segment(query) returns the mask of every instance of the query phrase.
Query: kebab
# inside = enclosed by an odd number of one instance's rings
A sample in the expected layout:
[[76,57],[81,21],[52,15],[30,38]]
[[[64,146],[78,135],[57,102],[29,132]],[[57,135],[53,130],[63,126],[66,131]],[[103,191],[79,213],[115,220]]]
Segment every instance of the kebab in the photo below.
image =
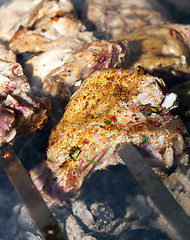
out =
[[159,176],[166,176],[169,169],[178,164],[187,162],[188,156],[184,153],[185,146],[182,134],[186,132],[183,123],[178,117],[171,114],[170,109],[175,106],[176,97],[173,93],[169,95],[165,93],[166,86],[162,79],[146,74],[145,76],[143,70],[140,66],[137,70],[112,69],[97,71],[85,80],[81,87],[71,98],[67,106],[63,117],[52,132],[49,139],[49,146],[47,150],[47,160],[35,168],[31,172],[31,176],[36,186],[45,198],[53,203],[58,203],[66,198],[71,196],[79,190],[83,184],[84,180],[97,170],[105,169],[108,165],[114,165],[123,163],[115,151],[117,144],[124,142],[132,142],[139,150],[143,155],[146,160]]
[[[28,27],[21,27],[17,32],[10,42],[10,47],[22,58],[27,60],[23,60],[26,72],[29,65],[33,66],[35,74],[35,66],[39,63],[38,59],[50,50],[54,52],[53,48],[59,44],[67,45],[63,39],[65,37],[69,39],[70,36],[83,36],[87,34],[89,37],[89,34],[80,22],[76,18],[76,16],[71,9],[65,15],[65,11],[61,11],[57,17],[57,9],[52,11],[50,7],[48,7],[49,1],[42,1],[36,8],[28,23]],[[94,41],[95,39],[91,39],[92,43],[85,42],[86,45],[78,51],[74,50],[65,62],[60,63],[54,68],[49,71],[47,75],[45,74],[47,68],[42,69],[37,76],[41,78],[45,93],[53,93],[53,96],[65,97],[64,90],[70,98],[69,92],[71,88],[78,80],[82,80],[96,70],[104,68],[120,66],[123,59],[122,50],[126,51],[127,47],[123,41],[121,45],[113,43],[109,43],[105,41]],[[50,173],[52,175],[52,168],[46,167],[52,160],[48,161],[41,166],[39,172],[36,177],[34,173],[33,175],[36,183],[39,175],[46,176]],[[75,29],[74,33],[67,28],[64,28],[62,24],[64,21],[75,24]],[[185,52],[186,46],[181,43],[183,41],[178,41],[177,46],[181,49],[180,54]],[[179,64],[179,59],[174,57],[171,61],[174,66]],[[41,65],[46,64],[43,61],[46,57],[41,57]],[[171,160],[171,165],[167,163],[166,165],[169,169],[173,164],[173,160]],[[163,112],[152,105],[152,109]],[[58,128],[63,125],[64,130],[64,124],[60,122]],[[47,182],[51,182],[52,177],[48,178]],[[173,156],[171,147],[169,155]],[[52,140],[53,130],[50,140],[50,145]],[[152,111],[150,106],[148,115]],[[106,49],[102,55],[102,49]],[[57,3],[51,1],[52,5]],[[151,33],[155,31],[152,27]],[[148,141],[146,136],[144,141]],[[80,150],[76,149],[76,151],[80,153]],[[168,157],[166,162],[170,162]],[[108,46],[103,48],[101,45]],[[156,127],[161,127],[157,125],[157,120],[156,123]],[[58,170],[56,174],[60,174]],[[149,108],[143,105],[142,107]],[[62,6],[60,3],[58,7]],[[59,168],[57,165],[55,169]],[[49,56],[47,54],[43,56]],[[96,90],[92,90],[93,93]],[[160,102],[160,108],[162,108]],[[109,125],[109,119],[107,123]],[[160,119],[162,125],[164,125]],[[59,149],[59,143],[57,145]],[[51,17],[48,16],[49,13]]]

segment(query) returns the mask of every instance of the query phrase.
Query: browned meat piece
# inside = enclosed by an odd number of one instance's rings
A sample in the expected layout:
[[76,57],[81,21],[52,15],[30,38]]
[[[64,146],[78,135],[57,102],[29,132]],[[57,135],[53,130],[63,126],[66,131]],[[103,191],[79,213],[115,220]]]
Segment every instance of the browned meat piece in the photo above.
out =
[[1,15],[0,22],[0,40],[6,42],[4,41],[9,41],[13,36],[17,30],[20,25],[24,25],[27,24],[29,16],[30,16],[31,9],[32,9],[41,1],[39,0],[16,0],[12,1],[3,1],[5,2],[0,8],[0,17]]
[[[74,85],[80,86],[82,80],[88,76],[95,71],[98,70],[114,67],[117,67],[121,65],[122,59],[125,55],[125,50],[127,49],[123,49],[119,44],[106,42],[108,41],[100,40],[102,41],[95,41],[85,46],[74,54],[73,55],[73,61],[66,63],[52,71],[48,75],[44,80],[43,83],[44,92],[49,95],[54,96],[58,96],[61,100],[61,94],[64,92],[60,89],[69,89],[72,91],[71,92],[76,90],[76,88],[71,89]],[[65,94],[62,96],[65,97]]]
[[129,59],[131,66],[137,66],[141,65],[146,69],[151,70],[155,68],[174,67],[180,68],[181,64],[185,67],[189,66],[188,65],[189,57],[189,51],[187,45],[185,44],[181,35],[173,29],[159,26],[160,27],[148,27],[139,29],[130,34],[128,34],[125,38],[128,42],[131,53],[132,59]]
[[57,16],[76,17],[75,11],[72,3],[68,0],[51,1],[45,0],[15,0],[10,2],[10,1],[3,5],[0,9],[0,17],[1,15],[0,24],[0,39],[4,41],[9,41],[13,36],[16,31],[20,25],[34,28],[42,26],[41,27],[49,21]]
[[189,49],[180,33],[171,28],[166,27],[162,26],[153,26],[151,27],[145,27],[132,32],[125,37],[126,43],[129,47],[130,55],[126,60],[125,65],[126,68],[141,66],[147,71],[152,74],[157,74],[163,78],[169,86],[173,86],[178,83],[182,80],[189,79],[190,75],[190,69],[189,64],[190,60]]
[[47,0],[43,0],[39,2],[39,4],[33,9],[32,10],[30,16],[29,15],[27,25],[33,28],[37,28],[47,23],[52,19],[55,17],[59,18],[59,16],[63,16],[74,17],[76,18],[76,15],[75,10],[71,1],[69,0],[53,0],[51,1]]
[[155,9],[155,1],[124,1],[126,0],[114,1],[116,0],[107,1],[87,0],[86,15],[87,19],[91,22],[96,26],[96,30],[99,34],[102,33],[107,39],[120,37],[122,38],[130,32],[138,28],[148,25],[159,25],[167,22],[166,12],[163,13],[159,12],[160,8]]
[[33,95],[30,89],[30,86],[26,78],[23,73],[22,67],[16,61],[16,56],[12,52],[5,49],[3,45],[0,45],[0,116],[1,120],[0,129],[0,144],[4,143],[3,142],[12,140],[16,134],[25,134],[34,132],[36,129],[41,128],[44,122],[46,122],[50,111],[50,103],[48,99],[44,98],[38,98]]
[[[73,4],[67,0],[63,0],[61,1],[43,1],[39,3],[33,11],[25,27],[21,26],[15,34],[10,42],[9,46],[18,56],[18,58],[23,65],[24,70],[31,84],[34,91],[41,92],[43,89],[45,93],[49,92],[44,87],[44,79],[53,71],[66,63],[71,62],[75,59],[74,53],[80,49],[85,45],[95,40],[93,33],[85,31],[86,29],[84,25],[78,20],[74,12]],[[62,84],[59,84],[57,92],[58,96],[57,97],[65,98],[70,97],[69,89]],[[54,97],[57,93],[54,91],[51,95]]]
[[[88,36],[87,32],[81,33],[81,39],[74,38],[70,37],[64,37],[54,40],[50,41],[50,40],[42,36],[34,34],[27,34],[26,30],[26,40],[24,37],[18,38],[19,45],[15,44],[15,46],[19,48],[14,49],[18,54],[18,58],[22,64],[24,71],[26,75],[30,81],[32,87],[35,92],[40,94],[48,92],[48,90],[46,90],[46,86],[44,86],[44,82],[48,75],[56,69],[68,62],[72,62],[74,59],[74,54],[77,50],[82,48],[84,45],[92,40],[91,36]],[[64,84],[60,84],[59,93],[57,97],[66,98],[71,95],[69,89],[64,86]],[[50,95],[55,96],[55,94],[53,93]],[[22,44],[24,41],[26,45]]]
[[118,144],[124,142],[132,142],[143,153],[145,158],[156,171],[159,169],[168,169],[183,160],[184,162],[187,157],[183,152],[185,147],[181,132],[185,131],[184,126],[179,118],[169,113],[176,99],[176,94],[165,95],[165,85],[163,80],[144,73],[142,68],[138,68],[137,71],[120,69],[116,70],[112,69],[97,71],[87,78],[79,90],[75,92],[67,106],[63,117],[55,129],[51,132],[47,154],[47,160],[31,171],[32,178],[37,187],[48,201],[56,203],[71,195],[81,188],[85,178],[97,170],[104,169],[108,166],[123,162],[116,153],[115,149]]
[[[82,80],[96,70],[119,66],[121,63],[121,59],[126,52],[127,46],[123,47],[119,44],[96,40],[92,33],[87,31],[84,25],[74,16],[72,7],[65,16],[65,5],[57,8],[61,10],[57,15],[57,10],[48,12],[45,3],[41,3],[34,12],[37,17],[33,16],[32,24],[29,24],[30,28],[26,27],[20,27],[10,42],[9,47],[16,53],[23,64],[24,72],[30,80],[33,87],[34,91],[42,91],[47,95],[54,98],[62,100],[71,96],[70,89],[78,80]],[[39,81],[41,84],[41,88],[39,88]],[[73,87],[72,92],[76,90]],[[43,13],[41,18],[40,12]],[[53,1],[55,5],[58,4]],[[50,14],[51,18],[47,15]]]

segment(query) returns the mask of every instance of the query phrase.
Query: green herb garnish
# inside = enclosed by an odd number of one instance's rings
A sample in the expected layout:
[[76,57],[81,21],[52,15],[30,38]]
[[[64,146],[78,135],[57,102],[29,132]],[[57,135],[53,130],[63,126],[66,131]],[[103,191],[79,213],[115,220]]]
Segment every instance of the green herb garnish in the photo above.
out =
[[108,126],[109,126],[111,122],[109,120],[105,119],[104,118],[104,123]]
[[153,113],[159,113],[159,112],[158,108],[147,105],[142,105],[141,107],[140,105],[139,111],[145,116],[150,116],[152,112]]
[[74,160],[76,160],[79,155],[81,151],[78,147],[73,147],[70,152],[69,156]]
[[149,106],[143,105],[141,106],[140,106],[139,110],[142,114],[146,116],[150,116],[151,114],[151,107]]
[[100,164],[100,162],[90,160],[86,160],[87,162],[95,164]]
[[147,137],[145,137],[141,139],[141,142],[142,144],[147,143],[149,142],[149,138]]
[[154,107],[151,107],[151,112],[154,113],[159,113],[159,112],[158,108]]

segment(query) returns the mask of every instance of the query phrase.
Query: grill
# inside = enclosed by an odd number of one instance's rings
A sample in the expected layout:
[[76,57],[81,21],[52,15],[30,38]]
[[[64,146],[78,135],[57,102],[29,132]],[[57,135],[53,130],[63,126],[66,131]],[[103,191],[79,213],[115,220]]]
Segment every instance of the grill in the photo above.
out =
[[[64,201],[61,205],[54,205],[48,204],[49,208],[53,212],[61,227],[67,234],[69,240],[131,240],[140,239],[144,240],[148,239],[153,240],[179,240],[178,236],[155,207],[152,201],[145,193],[129,171],[125,166],[118,165],[103,171],[98,171],[88,179],[76,197]],[[42,238],[38,230],[30,217],[26,208],[20,200],[13,188],[2,168],[0,168],[0,207],[1,211],[0,218],[0,239],[5,240],[41,240]],[[49,121],[42,130],[28,136],[19,137],[14,144],[14,148],[27,171],[46,158],[45,150],[48,144],[48,138],[52,125]],[[174,197],[184,209],[189,216],[190,214],[190,208],[189,204],[190,198],[190,169],[186,166],[179,166],[175,172],[163,181]],[[158,2],[163,9],[168,11],[172,17],[174,22],[186,24],[190,24],[190,4],[188,0],[179,1],[175,0],[170,0],[166,1],[158,0]],[[93,27],[85,20],[84,15],[85,1],[79,0],[72,0],[80,19],[81,18],[89,28]],[[186,126],[190,130],[190,123],[187,119]],[[101,33],[98,37],[104,37]],[[2,4],[6,1],[1,1]]]

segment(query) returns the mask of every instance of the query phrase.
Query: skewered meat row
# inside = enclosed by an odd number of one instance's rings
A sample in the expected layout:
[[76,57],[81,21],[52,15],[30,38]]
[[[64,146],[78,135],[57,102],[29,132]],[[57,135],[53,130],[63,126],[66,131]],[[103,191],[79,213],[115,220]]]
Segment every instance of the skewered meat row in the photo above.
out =
[[[119,34],[120,41],[125,39],[125,44],[108,43],[101,41],[97,41],[92,32],[86,31],[86,27],[77,18],[71,3],[67,1],[41,1],[33,11],[28,21],[28,25],[19,29],[10,42],[10,48],[16,53],[24,68],[25,73],[30,80],[30,82],[35,92],[43,92],[50,97],[61,99],[68,99],[75,88],[71,89],[75,83],[79,85],[81,80],[96,69],[104,69],[110,67],[118,67],[122,65],[122,60],[126,60],[125,56],[129,49],[130,55],[127,56],[127,61],[123,61],[123,67],[136,67],[140,65],[144,67],[144,69],[150,73],[155,73],[162,77],[166,72],[169,77],[168,83],[173,86],[175,82],[169,79],[178,73],[181,77],[181,72],[189,75],[189,51],[183,40],[187,41],[188,31],[184,31],[181,26],[175,26],[176,30],[180,28],[180,33],[179,33],[170,28],[174,25],[169,24],[165,26],[139,28],[140,26],[149,25],[156,25],[166,23],[166,20],[160,21],[154,21],[138,26],[136,32],[132,26],[133,33],[126,34]],[[121,0],[122,9],[128,10],[132,4],[133,9],[139,9],[146,10],[149,14],[155,4],[151,4],[146,1],[140,3],[135,3],[135,6],[129,1],[125,2],[123,7]],[[116,17],[123,16],[126,20],[126,15],[120,14],[115,10]],[[116,3],[112,1],[111,7],[116,7]],[[91,6],[94,2],[89,1],[87,5]],[[140,13],[134,16],[143,18]],[[100,3],[95,1],[95,4],[102,6]],[[127,31],[131,28],[124,26]],[[179,34],[185,33],[184,38]],[[137,22],[133,18],[132,23]],[[89,11],[89,16],[93,16]],[[118,37],[118,33],[113,36]]]
[[[17,55],[24,68],[25,72],[29,77],[34,89],[37,81],[41,83],[44,94],[61,99],[68,97],[75,91],[74,86],[81,83],[87,76],[92,75],[85,80],[81,87],[72,97],[61,121],[51,133],[47,155],[47,160],[31,172],[32,178],[38,188],[47,199],[56,203],[73,194],[81,187],[86,177],[96,170],[105,168],[109,165],[114,165],[122,162],[115,152],[115,147],[121,142],[129,141],[134,144],[157,173],[161,174],[179,163],[187,162],[187,156],[184,152],[185,146],[181,133],[185,132],[184,125],[177,116],[170,115],[169,111],[172,107],[176,99],[176,94],[165,95],[166,87],[161,79],[148,75],[144,75],[141,67],[137,71],[129,70],[105,70],[91,74],[96,70],[121,66],[123,62],[126,66],[135,67],[140,64],[145,66],[146,70],[150,71],[154,69],[174,67],[174,69],[179,67],[188,68],[189,51],[180,34],[167,26],[146,28],[134,31],[126,36],[124,41],[116,43],[103,40],[98,40],[94,37],[92,32],[88,32],[83,24],[77,18],[72,6],[68,1],[44,1],[37,5],[25,25],[20,27],[10,42],[9,46]],[[127,33],[133,29],[149,24],[162,24],[167,22],[158,13],[151,10],[152,14],[149,18],[150,9],[146,11],[138,9],[132,10],[137,20],[140,13],[143,17],[142,21],[135,21],[136,25],[129,25]],[[140,43],[141,51],[149,53],[138,59],[134,59],[134,53],[140,54],[139,48],[134,47],[134,41]],[[132,56],[124,62],[128,47],[127,42]],[[158,38],[158,31],[162,38],[154,41],[155,37]],[[127,11],[128,23],[131,17]],[[117,36],[118,30],[112,35]],[[175,41],[171,38],[175,35]]]
[[[93,34],[89,32],[85,31],[85,27],[77,18],[72,3],[66,0],[56,1],[47,1],[43,0],[33,10],[28,18],[28,23],[24,26],[20,26],[10,42],[9,46],[18,56],[18,58],[23,65],[25,73],[26,73],[34,90],[38,89],[43,90],[43,82],[46,76],[53,70],[67,62],[73,61],[73,54],[85,45],[93,40]],[[67,95],[69,94],[67,89],[63,86],[60,90],[60,96]],[[41,88],[39,88],[39,82],[42,84]]]
[[5,49],[4,45],[0,45],[0,119],[0,144],[11,141],[16,135],[32,133],[37,129],[42,127],[43,123],[46,122],[48,117],[50,113],[50,101],[46,98],[38,98],[33,95],[31,91],[30,86],[26,78],[23,73],[21,65],[16,62],[16,57],[14,53],[10,50]]
[[168,112],[175,104],[176,98],[175,94],[165,95],[165,90],[166,86],[162,79],[157,78],[150,75],[144,75],[142,67],[135,70],[112,69],[97,71],[85,80],[81,87],[72,97],[61,120],[52,132],[50,136],[47,154],[47,160],[31,171],[32,178],[37,187],[48,200],[56,203],[75,193],[82,186],[84,179],[96,170],[104,169],[110,165],[115,165],[122,162],[114,150],[119,143],[126,142],[131,142],[138,148],[155,171],[166,170],[180,162],[186,161],[187,157],[184,151],[185,145],[181,133],[185,131],[183,123],[177,116],[174,116]]
[[[92,32],[86,31],[86,28],[77,18],[72,7],[69,8],[65,6],[68,1],[43,1],[34,9],[34,13],[28,22],[28,26],[20,27],[10,42],[9,46],[18,56],[23,65],[26,74],[30,80],[34,90],[38,89],[42,90],[46,95],[60,99],[64,99],[70,97],[70,88],[79,80],[83,79],[95,70],[100,69],[117,66],[121,61],[121,57],[124,56],[122,47],[118,44],[104,41],[97,41]],[[39,88],[39,85],[35,85],[40,82],[42,86]],[[51,8],[52,3],[55,8]]]

